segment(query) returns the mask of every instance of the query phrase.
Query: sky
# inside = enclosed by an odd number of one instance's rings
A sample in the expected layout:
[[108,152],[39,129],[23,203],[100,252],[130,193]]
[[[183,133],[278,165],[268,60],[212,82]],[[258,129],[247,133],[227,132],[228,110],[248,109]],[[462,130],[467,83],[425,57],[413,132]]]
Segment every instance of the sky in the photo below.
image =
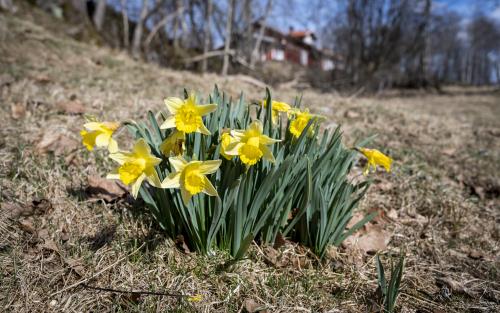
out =
[[[320,21],[331,20],[326,17],[333,17],[339,9],[338,3],[343,1],[327,0],[274,0],[275,7],[268,22],[270,26],[286,31],[291,27],[298,29],[309,29],[317,32],[324,24]],[[433,10],[438,11],[442,10],[447,11],[454,11],[463,16],[465,24],[473,16],[478,13],[486,14],[500,23],[500,0],[433,0]],[[317,10],[318,7],[323,7],[323,10]]]

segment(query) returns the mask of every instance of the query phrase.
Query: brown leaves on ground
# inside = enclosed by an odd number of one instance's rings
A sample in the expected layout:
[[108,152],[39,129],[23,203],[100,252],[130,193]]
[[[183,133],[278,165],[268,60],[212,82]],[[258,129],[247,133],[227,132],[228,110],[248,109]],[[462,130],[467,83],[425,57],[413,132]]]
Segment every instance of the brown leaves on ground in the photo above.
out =
[[72,100],[66,101],[63,101],[56,103],[56,107],[59,112],[67,114],[72,114],[76,115],[85,113],[86,111],[85,105],[80,101],[76,99]]
[[[387,231],[383,226],[390,220],[386,217],[386,213],[382,210],[377,210],[378,212],[377,216],[370,222],[366,224],[358,231],[344,241],[343,246],[350,250],[359,250],[364,254],[371,254],[386,249],[391,239],[391,232]],[[365,214],[360,212],[356,212],[350,222],[348,223],[347,228],[351,228],[358,222],[364,218]],[[393,218],[397,213],[390,211]]]
[[44,131],[40,140],[35,147],[35,151],[40,154],[44,154],[50,152],[54,153],[56,155],[65,155],[70,153],[77,149],[79,145],[77,141],[64,132],[60,130],[56,129],[51,129],[49,128]]
[[26,114],[26,106],[22,103],[18,103],[20,102],[11,104],[11,115],[13,119],[17,120],[23,118]]
[[245,299],[243,302],[243,307],[247,313],[267,313],[266,306],[265,306],[258,304],[255,300],[248,298],[250,299]]
[[101,199],[107,202],[113,202],[118,200],[126,196],[127,190],[125,186],[121,183],[115,180],[111,180],[92,175],[88,177],[88,185],[86,189],[86,193],[88,194],[91,199]]
[[40,215],[45,214],[49,212],[53,209],[52,203],[47,199],[42,198],[33,200],[30,204],[22,204],[9,202],[5,202],[1,204],[2,211],[7,213],[10,218],[15,219],[21,217],[26,217],[34,215]]

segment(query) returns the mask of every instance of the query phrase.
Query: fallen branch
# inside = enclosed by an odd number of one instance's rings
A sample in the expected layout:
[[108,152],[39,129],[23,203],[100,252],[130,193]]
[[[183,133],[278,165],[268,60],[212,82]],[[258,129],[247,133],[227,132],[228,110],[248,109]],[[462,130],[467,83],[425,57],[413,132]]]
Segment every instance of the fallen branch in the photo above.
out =
[[126,290],[107,288],[98,287],[89,285],[84,283],[82,287],[89,289],[91,289],[104,292],[109,292],[125,294],[136,295],[144,295],[161,296],[165,296],[177,298],[190,298],[195,296],[190,295],[186,295],[178,293],[165,292],[147,291],[136,291]]
[[[227,52],[226,51],[220,50],[214,50],[216,51],[211,51],[194,57],[185,59],[183,60],[185,64],[186,64],[197,62],[206,59],[223,55]],[[229,50],[228,54],[233,55],[235,54],[235,50]]]
[[122,261],[134,254],[142,248],[145,244],[143,243],[142,245],[135,250],[130,253],[130,254],[123,256],[117,260],[117,261],[98,272],[90,277],[82,280],[62,289],[51,294],[49,297],[52,297],[56,295],[66,291],[72,289],[89,281],[100,275],[118,264]]

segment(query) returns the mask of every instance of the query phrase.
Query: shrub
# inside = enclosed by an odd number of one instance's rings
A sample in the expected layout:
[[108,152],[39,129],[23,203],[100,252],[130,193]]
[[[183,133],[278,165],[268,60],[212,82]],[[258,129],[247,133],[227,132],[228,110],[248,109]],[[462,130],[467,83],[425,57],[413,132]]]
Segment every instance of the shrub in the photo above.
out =
[[208,105],[198,105],[196,97],[185,92],[184,99],[167,98],[165,102],[170,114],[148,112],[149,123],[129,121],[124,124],[137,140],[131,152],[117,151],[111,136],[114,124],[92,121],[84,125],[87,130],[81,132],[86,146],[108,146],[111,158],[120,164],[107,178],[118,179],[131,186],[133,196],[142,198],[162,229],[173,238],[182,235],[190,248],[205,254],[216,248],[228,251],[236,259],[241,258],[254,240],[263,244],[272,244],[279,234],[293,239],[309,247],[322,258],[329,244],[340,245],[344,239],[374,216],[370,214],[350,229],[345,229],[356,207],[368,188],[369,181],[353,182],[348,177],[360,151],[368,157],[368,166],[380,164],[390,166],[390,159],[381,159],[382,154],[376,150],[347,148],[341,143],[342,135],[339,127],[332,132],[325,130],[320,134],[320,123],[323,117],[299,109],[301,100],[297,98],[293,106],[272,100],[268,89],[265,102],[247,105],[242,95],[235,103],[216,88],[207,100]]

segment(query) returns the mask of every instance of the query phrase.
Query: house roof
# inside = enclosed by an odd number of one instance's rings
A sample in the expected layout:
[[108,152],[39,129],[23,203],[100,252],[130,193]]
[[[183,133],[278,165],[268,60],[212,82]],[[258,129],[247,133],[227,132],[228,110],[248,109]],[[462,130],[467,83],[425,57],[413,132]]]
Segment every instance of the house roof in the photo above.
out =
[[293,31],[293,30],[288,33],[288,36],[294,38],[298,39],[302,39],[308,36],[310,36],[315,40],[316,40],[316,36],[315,36],[314,32],[310,31],[311,30],[307,30]]

